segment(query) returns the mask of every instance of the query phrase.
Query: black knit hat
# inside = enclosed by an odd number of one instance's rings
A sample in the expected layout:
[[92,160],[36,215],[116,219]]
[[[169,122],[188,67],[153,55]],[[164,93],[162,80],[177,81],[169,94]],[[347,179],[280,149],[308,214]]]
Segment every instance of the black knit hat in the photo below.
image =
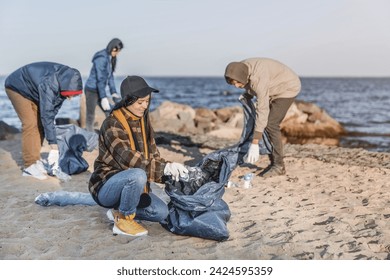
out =
[[153,88],[148,85],[144,79],[138,76],[128,76],[122,81],[120,89],[122,99],[126,99],[127,96],[134,96],[140,98],[146,97],[148,95],[153,92],[159,92],[159,90]]
[[122,107],[126,107],[132,104],[137,100],[141,98],[145,97],[152,92],[159,92],[159,90],[152,88],[148,86],[144,79],[138,76],[128,76],[122,81],[120,89],[122,99],[116,103],[112,110],[113,111],[118,109]]
[[248,83],[249,74],[249,70],[247,65],[241,62],[232,62],[227,65],[225,72],[225,78],[228,83],[228,79],[232,79],[241,83],[245,85]]

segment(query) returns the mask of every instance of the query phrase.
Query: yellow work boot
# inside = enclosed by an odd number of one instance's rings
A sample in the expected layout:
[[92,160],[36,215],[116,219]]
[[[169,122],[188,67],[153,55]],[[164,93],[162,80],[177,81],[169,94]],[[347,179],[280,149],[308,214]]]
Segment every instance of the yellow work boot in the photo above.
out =
[[109,209],[106,214],[108,219],[112,222],[114,222],[118,215],[120,218],[124,218],[124,215],[119,212],[119,210],[113,209]]
[[131,236],[138,236],[147,235],[148,231],[134,220],[135,214],[131,214],[127,216],[124,216],[121,214],[114,217],[114,222],[113,233],[115,234],[119,234]]

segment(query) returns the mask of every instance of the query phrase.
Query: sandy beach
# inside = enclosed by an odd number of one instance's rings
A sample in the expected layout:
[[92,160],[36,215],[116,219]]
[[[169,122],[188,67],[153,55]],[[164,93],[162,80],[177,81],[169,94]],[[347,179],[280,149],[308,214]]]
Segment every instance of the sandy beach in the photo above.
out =
[[[259,259],[269,260],[274,259],[303,260],[310,259],[321,260],[390,259],[390,154],[369,152],[361,149],[349,149],[316,145],[285,145],[287,175],[268,179],[255,176],[250,189],[236,188],[227,188],[223,198],[228,204],[232,214],[228,227],[230,234],[229,240],[222,242],[172,234],[156,223],[141,222],[150,231],[148,236],[137,238],[113,235],[111,225],[105,214],[106,210],[98,206],[56,206],[44,207],[34,203],[35,197],[42,193],[59,190],[87,192],[87,186],[97,151],[83,153],[90,166],[87,172],[72,176],[71,180],[63,183],[54,177],[41,181],[21,176],[21,165],[20,134],[15,139],[0,141],[0,207],[2,215],[0,226],[0,259],[7,260],[82,260],[86,259],[111,260],[129,259],[150,260]],[[213,149],[194,146],[189,147],[176,144],[159,145],[162,156],[168,160],[181,162],[191,166]],[[236,167],[230,179],[240,185],[244,174],[251,172],[258,174],[268,163],[268,157],[262,156],[258,165]],[[154,191],[164,197],[163,185],[154,185]],[[48,148],[45,144],[42,155],[47,156]]]

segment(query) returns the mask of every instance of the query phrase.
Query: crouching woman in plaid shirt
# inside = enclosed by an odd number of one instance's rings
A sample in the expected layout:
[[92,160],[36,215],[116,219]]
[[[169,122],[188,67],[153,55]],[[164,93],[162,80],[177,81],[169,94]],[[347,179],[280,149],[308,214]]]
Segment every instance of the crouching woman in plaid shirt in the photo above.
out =
[[113,233],[134,236],[146,235],[148,231],[133,219],[161,222],[168,216],[168,205],[150,191],[150,182],[163,183],[163,175],[169,175],[178,180],[180,176],[184,176],[188,171],[181,163],[170,163],[161,158],[155,142],[154,135],[148,116],[148,110],[152,92],[159,92],[155,88],[150,88],[143,78],[136,76],[129,76],[121,83],[121,92],[122,100],[116,104],[111,113],[101,125],[99,139],[99,154],[94,163],[94,170],[89,183],[89,190],[96,202],[101,206],[109,209],[107,213],[108,218],[114,222]]

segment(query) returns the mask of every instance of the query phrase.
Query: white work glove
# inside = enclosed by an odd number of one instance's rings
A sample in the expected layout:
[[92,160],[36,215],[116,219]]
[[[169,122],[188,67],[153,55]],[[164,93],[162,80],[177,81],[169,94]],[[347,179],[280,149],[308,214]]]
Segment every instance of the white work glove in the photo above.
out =
[[54,149],[51,149],[48,156],[48,163],[51,170],[57,170],[59,167],[59,151]]
[[113,103],[117,103],[121,100],[121,96],[117,93],[113,93],[111,94],[112,100],[115,102]]
[[186,174],[188,174],[188,171],[186,167],[182,164],[173,162],[174,163],[167,163],[164,169],[164,175],[170,175],[178,182],[180,177],[185,177]]
[[113,93],[111,94],[112,98],[121,98],[121,96],[117,93]]
[[101,99],[101,106],[104,111],[108,111],[112,108],[111,107],[109,103],[109,101],[107,97],[105,97]]
[[248,152],[244,157],[244,162],[253,164],[259,160],[259,144],[251,144],[249,148]]

